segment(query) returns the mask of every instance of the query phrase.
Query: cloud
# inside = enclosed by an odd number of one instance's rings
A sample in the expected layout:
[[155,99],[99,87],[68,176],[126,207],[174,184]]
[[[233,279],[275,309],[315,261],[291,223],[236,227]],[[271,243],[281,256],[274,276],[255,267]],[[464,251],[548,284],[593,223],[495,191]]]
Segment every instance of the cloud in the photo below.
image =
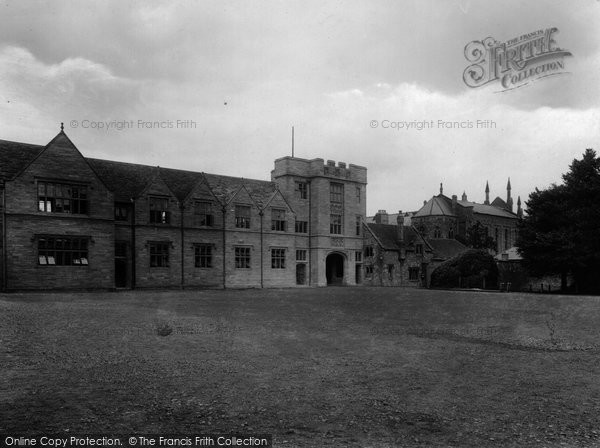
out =
[[53,129],[58,129],[58,121],[70,119],[82,119],[92,113],[96,120],[111,116],[114,111],[128,109],[138,101],[139,85],[134,81],[114,76],[108,68],[92,61],[81,58],[69,58],[56,64],[46,64],[38,60],[27,49],[3,45],[0,49],[0,64],[3,68],[0,80],[0,91],[3,97],[0,112],[4,116],[2,125],[6,130],[15,127],[27,133],[33,128],[35,133],[49,126]]
[[[0,138],[44,144],[56,134],[59,121],[82,120],[162,121],[193,120],[196,128],[100,130],[67,127],[67,132],[85,155],[266,179],[275,158],[291,153],[291,125],[295,126],[295,148],[297,157],[334,159],[369,167],[369,209],[414,209],[435,192],[442,181],[448,194],[467,192],[470,198],[482,200],[485,181],[489,180],[493,195],[503,195],[507,177],[511,176],[514,196],[557,182],[572,160],[599,140],[600,47],[595,26],[600,17],[597,1],[573,7],[565,2],[524,3],[518,0],[504,2],[468,1],[341,1],[156,2],[150,3],[106,1],[94,5],[60,0],[49,2],[7,2],[0,20]],[[568,74],[541,81],[509,93],[494,93],[497,88],[468,89],[461,79],[467,63],[462,52],[467,42],[491,36],[503,41],[550,25],[559,27],[558,43],[574,54],[565,61]],[[497,128],[438,128],[438,121],[476,123],[477,119],[494,121]],[[420,130],[383,128],[382,122],[434,122],[434,126]],[[371,120],[378,120],[378,128],[370,127]]]

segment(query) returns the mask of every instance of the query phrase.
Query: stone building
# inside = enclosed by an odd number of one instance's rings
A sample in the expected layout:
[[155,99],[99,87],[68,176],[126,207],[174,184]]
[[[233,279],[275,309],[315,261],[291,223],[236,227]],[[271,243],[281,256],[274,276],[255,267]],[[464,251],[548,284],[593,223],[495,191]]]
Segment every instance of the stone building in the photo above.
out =
[[381,286],[399,286],[428,287],[431,274],[440,263],[461,253],[467,248],[458,241],[453,239],[427,238],[411,225],[408,217],[400,211],[396,216],[397,224],[389,224],[385,210],[380,210],[375,217],[376,222],[365,224],[365,241],[364,258],[365,284]]
[[0,140],[1,254],[1,290],[194,287],[261,287],[340,284],[353,285],[362,279],[362,225],[366,212],[366,168],[318,159],[308,160],[291,157],[276,159],[270,182],[88,158],[84,157],[62,130],[45,146]]
[[506,201],[497,196],[490,204],[489,196],[490,190],[486,182],[485,199],[483,203],[472,202],[467,199],[467,194],[463,193],[460,201],[455,194],[450,198],[443,194],[443,187],[440,183],[440,190],[439,194],[424,202],[423,206],[412,216],[412,223],[426,238],[447,239],[465,239],[470,226],[478,222],[486,229],[488,236],[492,237],[496,243],[496,253],[509,249],[515,245],[517,234],[517,223],[522,214],[521,201],[519,196],[517,203],[517,213],[513,212],[513,200],[511,196],[511,186],[509,178],[507,186],[507,197]]

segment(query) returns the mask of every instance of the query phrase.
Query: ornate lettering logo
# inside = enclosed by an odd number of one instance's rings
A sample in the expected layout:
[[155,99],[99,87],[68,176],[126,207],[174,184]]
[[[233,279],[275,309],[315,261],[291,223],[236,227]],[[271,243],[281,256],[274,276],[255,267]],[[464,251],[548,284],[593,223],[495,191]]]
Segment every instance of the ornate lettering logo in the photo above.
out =
[[554,36],[558,31],[555,27],[529,33],[502,43],[490,37],[480,41],[473,41],[466,45],[464,51],[465,57],[471,64],[463,71],[463,79],[466,85],[473,88],[480,87],[495,81],[499,81],[504,91],[521,87],[532,81],[546,77],[565,73],[564,56],[573,56],[570,52],[557,46]]

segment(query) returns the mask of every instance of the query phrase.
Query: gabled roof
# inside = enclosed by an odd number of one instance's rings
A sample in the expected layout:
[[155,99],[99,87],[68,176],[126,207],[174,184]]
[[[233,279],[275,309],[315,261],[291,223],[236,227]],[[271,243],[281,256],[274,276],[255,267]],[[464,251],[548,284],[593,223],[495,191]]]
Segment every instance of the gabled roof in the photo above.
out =
[[234,198],[240,187],[244,186],[250,196],[256,203],[259,208],[263,208],[268,203],[275,192],[276,188],[275,183],[267,181],[232,177],[228,176],[209,174],[204,174],[206,179],[215,196],[220,200],[222,204],[227,204]]
[[433,249],[434,253],[434,258],[445,260],[453,257],[459,254],[467,249],[467,247],[458,241],[454,239],[434,238],[428,238],[427,241]]
[[120,201],[128,201],[139,196],[156,174],[157,167],[120,162],[88,158],[87,160],[90,165],[107,186],[115,192],[115,200]]
[[492,202],[491,205],[495,207],[504,208],[508,207],[507,206],[507,203],[502,199],[500,197],[496,197]]
[[[390,224],[382,224],[368,223],[366,226],[380,244],[384,250],[400,250],[403,246],[398,239],[398,226]],[[404,248],[414,245],[417,240],[421,241],[425,243],[425,250],[429,251],[433,250],[426,240],[422,238],[416,229],[412,226],[404,226]]]
[[489,215],[517,219],[517,217],[515,214],[503,209],[490,205],[481,204],[473,202],[465,201],[458,201],[458,204],[464,207],[472,207],[474,213],[484,214]]
[[428,201],[415,213],[414,217],[429,216],[456,216],[452,212],[452,200],[442,194],[433,197]]
[[12,179],[34,160],[43,150],[45,146],[8,141],[4,140],[0,140],[0,179],[7,180]]
[[[116,201],[128,201],[132,198],[138,197],[155,177],[160,177],[178,200],[184,200],[198,183],[204,179],[216,198],[223,204],[227,204],[242,186],[246,189],[259,208],[265,208],[278,192],[275,182],[249,179],[167,168],[91,158],[84,158],[89,165],[107,187],[114,192]],[[48,145],[44,146],[0,140],[0,179],[11,180],[30,164]],[[66,135],[62,131],[59,135]]]
[[203,178],[202,173],[168,168],[158,167],[159,175],[160,176],[179,201],[183,201],[188,196],[191,191]]
[[383,249],[388,250],[400,250],[401,248],[398,239],[398,226],[389,224],[382,224],[369,223],[367,226],[380,243]]

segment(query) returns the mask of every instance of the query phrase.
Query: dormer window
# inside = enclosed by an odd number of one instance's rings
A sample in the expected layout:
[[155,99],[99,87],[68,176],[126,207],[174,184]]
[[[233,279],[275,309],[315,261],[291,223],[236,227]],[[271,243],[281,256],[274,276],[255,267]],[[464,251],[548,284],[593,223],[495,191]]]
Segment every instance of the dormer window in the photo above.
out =
[[161,224],[168,224],[170,221],[170,214],[168,210],[168,198],[153,197],[149,197],[150,219],[150,223]]
[[198,226],[214,226],[214,217],[212,207],[212,203],[207,201],[197,201],[195,204],[195,211],[196,221]]
[[286,211],[282,209],[271,209],[272,220],[272,224],[271,229],[274,231],[286,231]]
[[251,210],[251,206],[239,205],[235,205],[235,228],[243,228],[250,229]]

